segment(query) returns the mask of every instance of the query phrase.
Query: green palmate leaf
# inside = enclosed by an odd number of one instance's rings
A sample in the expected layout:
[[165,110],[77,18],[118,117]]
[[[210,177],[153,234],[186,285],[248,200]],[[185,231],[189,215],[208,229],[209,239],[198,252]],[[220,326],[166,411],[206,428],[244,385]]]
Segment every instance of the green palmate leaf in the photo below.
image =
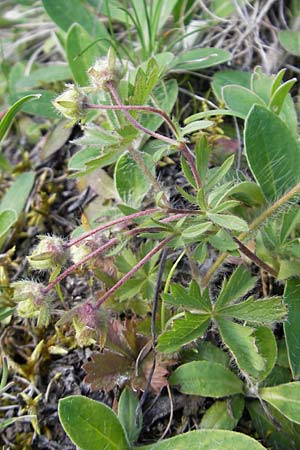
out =
[[175,71],[198,70],[209,67],[228,61],[231,57],[229,52],[221,49],[211,48],[201,48],[187,51],[182,55],[175,57],[169,68]]
[[[151,188],[151,183],[135,160],[132,158],[130,154],[126,152],[119,159],[115,167],[115,172],[114,176],[116,188],[121,199],[127,204],[133,207],[139,207],[144,197]],[[150,155],[145,154],[140,156],[144,163],[155,178],[155,165]]]
[[249,291],[254,288],[256,282],[256,278],[252,277],[248,270],[246,270],[243,266],[239,266],[234,272],[228,280],[224,279],[221,291],[216,302],[215,307],[216,311],[223,308],[224,306],[229,304],[243,296]]
[[283,121],[274,113],[259,105],[255,105],[252,109],[246,121],[245,134],[245,138],[246,154],[251,171],[259,184],[267,200],[274,201],[299,181],[300,175],[300,147]]
[[5,237],[7,233],[15,223],[17,219],[17,215],[15,211],[11,209],[7,209],[9,210],[4,210],[0,212],[0,240]]
[[184,318],[175,320],[173,327],[171,330],[164,332],[160,337],[159,336],[157,350],[166,353],[171,353],[179,350],[183,345],[187,344],[200,337],[204,334],[210,322],[210,316],[206,314],[204,315],[193,314],[186,312]]
[[36,100],[40,98],[40,94],[30,94],[32,95],[27,95],[21,98],[14,103],[8,110],[2,118],[0,122],[0,143],[4,138],[10,127],[17,112],[22,108],[24,104],[33,100]]
[[184,229],[182,233],[182,237],[187,240],[197,240],[199,238],[211,228],[212,228],[212,223],[210,222],[205,222],[201,223],[198,223],[200,224],[190,226]]
[[299,56],[300,54],[300,31],[283,30],[278,33],[278,38],[281,45],[290,53],[294,55]]
[[240,369],[246,372],[255,378],[259,377],[261,372],[263,372],[266,368],[265,360],[259,353],[254,332],[254,329],[247,326],[243,326],[228,320],[222,319],[217,319],[219,330],[223,341],[233,355]]
[[236,426],[242,415],[244,408],[244,401],[243,397],[239,395],[235,395],[235,396],[227,400],[221,400],[217,401],[207,410],[202,418],[200,425],[201,429],[214,429],[233,430]]
[[259,393],[262,399],[269,403],[286,417],[293,422],[300,424],[300,382],[292,382],[272,387],[262,388],[260,389]]
[[181,392],[186,394],[213,397],[217,397],[215,398],[241,393],[243,392],[243,384],[241,380],[228,369],[222,365],[217,363],[205,361],[196,361],[181,365],[169,378],[170,385],[176,385]]
[[288,310],[288,315],[287,319],[284,324],[284,329],[286,345],[288,354],[289,364],[294,378],[300,378],[300,330],[299,326],[300,320],[300,279],[298,278],[287,280],[284,295],[284,300],[287,306]]
[[265,105],[264,101],[256,94],[251,90],[241,86],[229,85],[223,88],[222,92],[223,98],[228,108],[233,111],[237,113],[244,118],[246,118],[250,110],[254,104]]
[[[297,450],[300,446],[300,427],[287,419],[274,408],[268,405],[271,415],[267,416],[265,411],[261,404],[258,400],[252,400],[247,402],[247,409],[250,414],[252,422],[259,436],[268,447],[268,448],[276,450]],[[276,422],[271,419],[275,418]]]
[[246,88],[250,88],[251,73],[232,70],[226,70],[224,71],[220,71],[215,73],[213,77],[212,88],[216,97],[219,101],[223,101],[222,92],[222,87],[229,85],[236,85],[241,86]]
[[261,450],[266,449],[259,442],[241,433],[224,430],[202,430],[198,431],[193,431],[168,439],[162,441],[156,444],[151,444],[146,446],[138,447],[135,449],[144,450],[208,450]]
[[285,318],[287,313],[287,309],[284,304],[281,297],[273,297],[257,300],[252,298],[246,299],[248,300],[233,305],[227,306],[221,310],[217,310],[224,316],[233,317],[240,320],[244,320],[260,324],[270,324],[281,321]]
[[85,86],[90,82],[86,71],[94,64],[96,59],[102,55],[106,54],[106,47],[101,49],[98,44],[92,45],[94,40],[86,30],[82,26],[75,22],[68,31],[66,43],[66,50],[68,63],[75,81],[81,86]]
[[142,413],[141,410],[138,419],[138,426],[136,420],[136,410],[138,406],[139,402],[137,397],[129,387],[125,387],[120,397],[118,407],[118,418],[126,433],[129,442],[134,443],[137,439],[139,435],[142,428]]
[[170,289],[172,294],[163,294],[164,301],[171,304],[175,306],[181,306],[195,309],[199,310],[203,310],[203,312],[207,312],[211,311],[211,304],[209,296],[208,289],[204,290],[202,295],[198,284],[193,280],[190,285],[189,290],[185,289],[184,287],[179,284],[172,284]]
[[[81,0],[66,0],[62,2],[54,0],[43,0],[43,5],[46,11],[51,18],[63,31],[67,32],[68,30],[75,22],[79,24],[90,34],[98,38],[109,39],[109,35],[99,18],[88,9]],[[108,41],[104,41],[105,48],[108,49],[109,45]]]
[[116,416],[110,408],[103,404],[85,397],[73,395],[60,400],[58,410],[61,423],[64,429],[75,445],[84,450],[126,450],[130,448],[125,436],[124,430]]
[[208,213],[207,216],[213,223],[222,227],[227,228],[231,230],[241,231],[248,231],[248,226],[246,221],[238,217],[233,215],[229,215],[219,214]]
[[[154,88],[157,84],[160,78],[161,73],[161,69],[157,62],[155,58],[150,58],[148,62],[146,67],[143,68],[141,67],[137,70],[134,82],[134,93],[130,99],[129,103],[134,105],[136,104],[140,105],[145,103],[150,95]],[[137,113],[131,112],[131,116],[136,116]]]

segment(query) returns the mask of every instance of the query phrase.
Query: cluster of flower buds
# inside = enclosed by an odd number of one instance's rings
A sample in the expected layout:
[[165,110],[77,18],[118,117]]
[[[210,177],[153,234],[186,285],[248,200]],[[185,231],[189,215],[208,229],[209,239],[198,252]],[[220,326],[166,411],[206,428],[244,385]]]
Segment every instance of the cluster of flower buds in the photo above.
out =
[[82,118],[83,112],[83,107],[82,109],[83,101],[85,96],[83,94],[77,87],[72,84],[66,84],[66,88],[52,103],[55,108],[66,118],[71,120],[70,126],[74,124]]
[[34,249],[31,255],[27,257],[27,259],[31,267],[38,270],[52,270],[56,268],[64,265],[67,261],[69,256],[69,252],[65,248],[63,239],[55,236],[45,236],[43,235],[38,237],[40,241]]
[[111,47],[106,57],[100,58],[96,61],[94,65],[88,69],[88,74],[90,81],[90,87],[85,87],[81,88],[77,87],[72,84],[66,84],[66,88],[64,92],[57,97],[52,103],[55,108],[66,118],[71,120],[70,127],[83,118],[84,110],[84,103],[86,99],[86,95],[88,92],[92,92],[100,90],[107,90],[107,83],[112,82],[116,85],[124,75],[124,70],[121,65],[116,60],[115,53]]
[[51,306],[53,301],[53,297],[52,293],[45,294],[45,286],[40,283],[28,280],[12,283],[12,287],[14,288],[14,299],[17,304],[17,312],[20,317],[29,318],[37,318],[37,324],[40,328],[49,324],[51,313]]
[[123,76],[124,72],[123,68],[117,63],[115,54],[112,48],[110,48],[107,57],[99,58],[95,63],[88,71],[88,75],[90,79],[91,84],[93,88],[103,90],[107,90],[107,83],[110,82],[117,84]]

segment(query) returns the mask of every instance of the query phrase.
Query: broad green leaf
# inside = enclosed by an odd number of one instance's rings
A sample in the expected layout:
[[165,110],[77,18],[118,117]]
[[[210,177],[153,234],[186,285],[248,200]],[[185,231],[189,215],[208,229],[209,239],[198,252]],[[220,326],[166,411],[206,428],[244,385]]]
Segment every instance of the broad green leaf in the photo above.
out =
[[213,122],[208,120],[202,120],[198,121],[195,121],[190,123],[181,129],[181,135],[184,136],[188,134],[190,134],[196,131],[198,131],[209,127],[213,125]]
[[280,86],[274,93],[271,98],[269,108],[278,115],[280,113],[285,100],[289,92],[298,79],[294,78],[290,80],[289,80]]
[[213,223],[222,227],[227,228],[231,230],[242,231],[240,232],[247,231],[248,231],[248,226],[246,221],[238,217],[233,215],[229,215],[219,214],[208,213],[207,216]]
[[264,197],[261,189],[256,183],[248,181],[244,181],[234,186],[227,191],[226,197],[233,197],[247,204],[251,205],[256,205],[261,206],[264,202]]
[[244,268],[243,266],[239,266],[233,273],[228,280],[224,279],[221,291],[216,302],[215,307],[216,311],[217,311],[226,305],[228,305],[234,301],[237,300],[247,294],[250,290],[254,288],[256,282],[256,278],[252,277],[249,271]]
[[61,424],[73,443],[83,450],[126,450],[130,448],[127,442],[124,431],[118,419],[112,410],[107,406],[102,403],[92,400],[83,396],[75,395],[64,398],[59,401],[58,411]]
[[203,396],[204,397],[217,397],[215,398],[241,393],[243,392],[243,383],[235,374],[221,364],[205,361],[196,361],[181,365],[181,366],[176,369],[169,379],[170,384],[173,385],[178,386],[179,391],[186,394]]
[[25,205],[29,195],[33,187],[35,178],[35,172],[29,171],[30,172],[25,172],[18,176],[10,187],[6,192],[0,202],[0,212],[5,210],[12,209],[18,217],[22,211]]
[[142,415],[141,410],[138,419],[138,427],[136,421],[136,410],[138,406],[139,402],[137,397],[134,393],[130,388],[126,386],[123,390],[120,397],[118,407],[118,418],[125,432],[130,443],[134,443],[137,439],[141,431],[142,427]]
[[17,215],[15,211],[11,209],[5,209],[7,210],[2,210],[0,213],[0,239],[2,239],[7,233],[15,223],[17,219]]
[[286,50],[290,53],[297,56],[300,56],[300,32],[298,31],[287,30],[283,30],[278,32],[278,38],[280,43],[284,48]]
[[62,81],[70,80],[72,76],[69,68],[67,64],[57,64],[49,63],[51,64],[46,64],[34,70],[28,75],[21,78],[17,80],[16,87],[16,91],[23,91],[35,88],[43,87],[43,85],[57,82]]
[[277,322],[283,321],[285,318],[287,313],[287,309],[284,304],[281,297],[272,297],[256,300],[254,298],[250,298],[245,301],[242,301],[233,305],[227,306],[222,309],[218,309],[219,313],[226,317],[233,317],[239,320],[243,320],[260,324],[271,324]]
[[295,185],[300,180],[300,147],[283,121],[274,113],[259,105],[255,105],[252,109],[246,121],[245,132],[245,144],[246,154],[249,166],[253,175],[261,187],[266,199],[270,201],[274,201]]
[[183,434],[157,443],[135,448],[135,450],[214,450],[264,450],[265,448],[256,440],[244,434],[236,432],[224,430],[199,430],[188,432]]
[[90,67],[95,63],[95,60],[106,53],[106,49],[99,49],[99,44],[92,45],[94,40],[90,35],[82,26],[75,22],[70,28],[67,35],[66,46],[66,50],[67,60],[75,81],[77,83],[82,86],[85,86],[89,84],[89,80],[87,72]]
[[179,350],[183,345],[187,344],[200,337],[204,334],[210,322],[210,316],[206,314],[205,315],[193,314],[186,312],[184,318],[175,320],[174,324],[172,329],[163,333],[158,339],[158,345],[157,347],[158,351],[165,353],[171,353]]
[[266,368],[265,360],[259,353],[256,342],[254,329],[247,326],[243,326],[228,320],[218,318],[217,322],[221,337],[223,341],[233,355],[240,369],[246,372],[251,376],[255,378],[259,377],[261,372],[263,372]]
[[259,96],[249,89],[245,88],[246,87],[232,85],[228,85],[223,88],[222,92],[223,98],[228,108],[233,111],[246,118],[253,105],[257,104],[266,106],[263,100]]
[[[51,18],[63,31],[67,32],[70,27],[76,22],[92,36],[96,38],[102,38],[107,40],[109,39],[109,35],[100,19],[87,8],[81,0],[64,0],[63,2],[55,0],[42,0],[43,5],[47,13]],[[103,45],[107,50],[109,46],[108,41],[103,41]]]
[[[127,204],[133,207],[139,207],[144,197],[151,188],[151,183],[144,173],[142,169],[132,157],[129,153],[125,152],[119,159],[116,164],[114,176],[116,188],[121,199]],[[140,156],[144,163],[155,178],[155,165],[150,155],[145,154]]]
[[40,96],[39,94],[30,94],[32,95],[27,95],[23,97],[16,101],[15,102],[8,110],[2,118],[0,122],[0,143],[4,138],[10,127],[17,112],[22,108],[24,104],[33,100],[37,100],[41,97]]
[[[268,416],[258,400],[252,400],[245,403],[250,414],[251,420],[259,436],[267,446],[268,448],[276,450],[297,450],[300,446],[300,426],[290,421],[277,410],[269,405],[268,408],[271,414]],[[277,421],[275,422],[272,418],[273,418]]]
[[293,382],[272,387],[260,388],[259,393],[262,399],[269,403],[286,417],[293,422],[300,424],[300,382]]
[[222,94],[222,87],[229,85],[236,85],[241,86],[246,88],[250,88],[251,73],[233,70],[226,70],[222,71],[218,71],[213,75],[212,88],[215,95],[219,101],[223,101]]
[[204,415],[201,420],[200,427],[202,429],[214,429],[233,430],[236,426],[242,415],[244,407],[244,401],[243,397],[239,395],[236,395],[231,398],[226,400],[219,400],[214,403],[211,407],[207,409]]
[[226,51],[221,49],[211,48],[198,48],[200,49],[195,49],[184,52],[184,54],[175,57],[170,66],[170,70],[177,71],[198,70],[213,66],[228,61],[231,57],[230,53]]
[[27,103],[22,106],[22,111],[28,114],[44,117],[50,119],[56,119],[60,117],[58,112],[53,108],[51,103],[57,95],[54,91],[39,89],[41,90],[36,90],[21,92],[16,92],[14,91],[10,94],[9,99],[10,103],[16,102],[19,99],[27,95],[31,95],[38,96],[38,101],[31,102]]
[[300,320],[300,279],[298,278],[287,280],[284,295],[284,300],[287,306],[288,311],[288,315],[287,319],[284,323],[284,329],[286,345],[288,354],[289,364],[294,378],[300,378],[300,326],[299,328]]
[[210,222],[203,222],[196,225],[193,225],[183,229],[182,236],[183,238],[189,240],[200,240],[197,238],[199,238],[211,228],[212,228],[212,223]]

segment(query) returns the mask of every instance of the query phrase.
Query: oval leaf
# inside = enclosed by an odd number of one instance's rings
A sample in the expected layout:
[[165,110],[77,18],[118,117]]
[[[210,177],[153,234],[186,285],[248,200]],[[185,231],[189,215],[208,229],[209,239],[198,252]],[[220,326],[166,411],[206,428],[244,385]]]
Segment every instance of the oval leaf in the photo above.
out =
[[126,440],[124,431],[119,421],[113,411],[108,407],[101,403],[82,396],[70,396],[60,400],[58,410],[60,420],[64,429],[72,441],[83,450],[128,450],[129,446]]
[[174,58],[170,68],[177,71],[188,70],[197,70],[213,66],[228,61],[231,57],[230,53],[226,51],[221,49],[211,48],[201,48],[184,52],[184,54]]
[[253,175],[261,187],[264,194],[267,200],[274,201],[291,188],[300,180],[300,149],[296,139],[292,136],[290,131],[282,120],[274,113],[259,105],[255,105],[251,111],[246,121],[245,132],[245,147],[248,163]]
[[3,238],[10,229],[13,226],[17,219],[17,215],[15,211],[11,209],[10,209],[0,212],[0,239]]
[[223,87],[222,92],[224,100],[228,108],[237,113],[245,118],[248,114],[253,105],[256,104],[265,105],[264,101],[256,94],[252,91],[242,86],[233,85],[230,85]]
[[197,361],[185,364],[184,364],[177,368],[168,381],[173,385],[179,385],[179,391],[186,394],[213,397],[221,397],[235,394],[243,392],[243,383],[238,377],[229,370],[220,364],[206,361]]
[[275,408],[280,411],[283,415],[293,422],[300,424],[300,382],[294,382],[290,383],[282,384],[277,386],[264,388],[260,389],[259,393],[262,399],[271,404]]
[[201,430],[197,431],[192,431],[163,441],[158,443],[140,447],[138,447],[138,450],[216,450],[261,450],[266,449],[261,444],[252,438],[241,433],[224,430]]
[[236,394],[232,399],[216,401],[211,407],[207,410],[202,418],[200,426],[203,429],[214,429],[233,430],[236,426],[243,412],[244,408],[244,400],[242,396]]
[[[115,180],[116,188],[121,199],[127,204],[133,207],[139,207],[144,197],[151,187],[151,183],[142,170],[132,157],[126,151],[119,159],[115,168]],[[155,175],[155,167],[151,156],[146,154],[142,156],[142,158],[145,164],[151,172],[154,177]]]

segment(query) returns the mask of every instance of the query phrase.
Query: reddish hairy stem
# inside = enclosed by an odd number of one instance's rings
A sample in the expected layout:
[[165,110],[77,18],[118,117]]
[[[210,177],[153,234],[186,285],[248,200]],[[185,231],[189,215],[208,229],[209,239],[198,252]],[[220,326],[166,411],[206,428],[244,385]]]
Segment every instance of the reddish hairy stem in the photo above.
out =
[[154,132],[143,126],[131,116],[128,112],[126,107],[122,103],[116,91],[112,82],[108,82],[106,85],[115,101],[120,108],[123,112],[124,115],[128,120],[134,127],[151,136],[154,138],[168,143],[168,144],[177,146],[178,145],[177,141],[162,135],[158,133]]
[[117,105],[113,105],[93,104],[85,103],[84,106],[85,107],[89,109],[112,110],[121,110],[126,111],[124,110],[131,111],[129,110],[144,111],[150,113],[156,114],[161,116],[169,126],[172,131],[176,136],[177,132],[177,131],[175,126],[172,121],[169,117],[164,111],[154,107],[149,106],[137,105],[123,105],[121,106]]
[[189,164],[198,188],[199,190],[202,186],[202,185],[200,177],[196,167],[194,159],[191,153],[189,148],[185,143],[181,143],[182,145],[182,147],[180,147],[180,151],[181,150],[183,155]]
[[162,241],[155,247],[146,255],[125,275],[111,288],[102,296],[99,298],[95,304],[95,308],[98,308],[113,294],[128,280],[144,265],[145,265],[148,260],[162,249],[174,236],[169,236],[171,237],[166,238]]
[[50,283],[47,286],[44,290],[44,294],[48,293],[51,289],[65,278],[71,273],[83,265],[90,260],[114,245],[118,242],[119,238],[117,237],[112,239],[97,249],[90,253],[80,261],[79,262],[74,264],[69,267]]
[[113,227],[113,226],[118,224],[130,222],[135,219],[141,217],[153,214],[157,212],[165,212],[160,208],[150,208],[150,209],[131,214],[131,215],[126,216],[116,219],[87,232],[77,238],[73,239],[65,245],[65,248],[69,248],[87,238],[99,232],[107,229]]

